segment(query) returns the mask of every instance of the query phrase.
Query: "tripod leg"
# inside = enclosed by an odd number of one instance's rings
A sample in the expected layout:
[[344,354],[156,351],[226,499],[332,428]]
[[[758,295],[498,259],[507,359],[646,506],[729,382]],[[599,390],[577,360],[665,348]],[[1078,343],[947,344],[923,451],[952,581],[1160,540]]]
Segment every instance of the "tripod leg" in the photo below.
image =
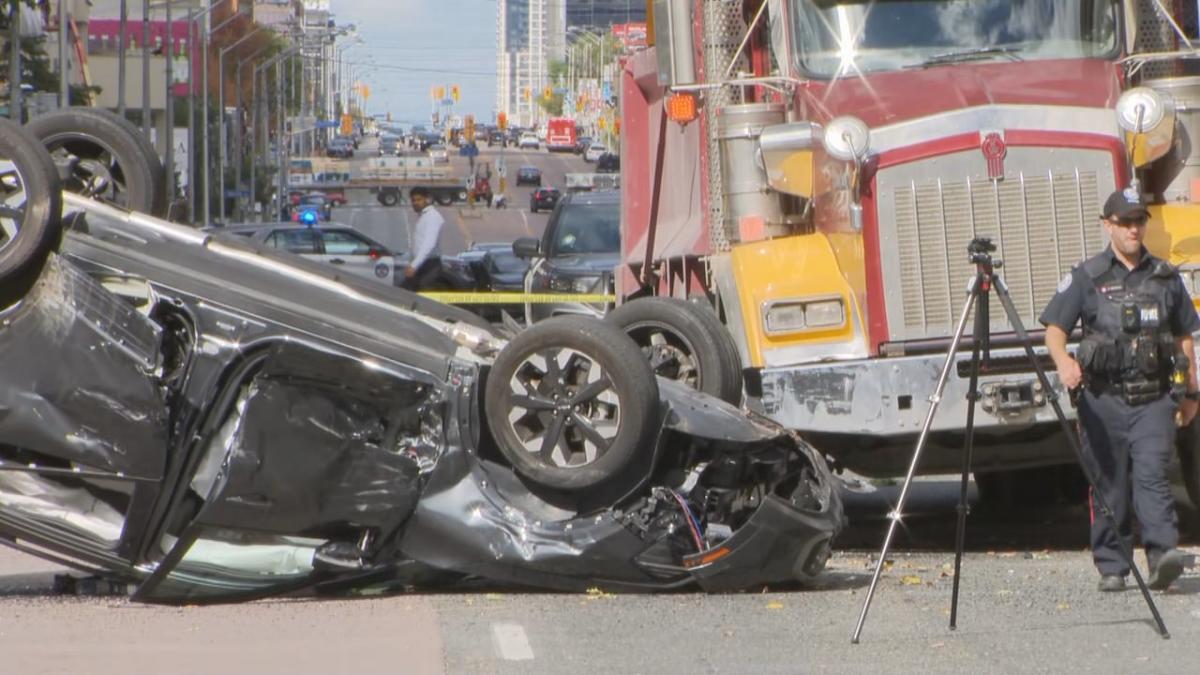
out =
[[[1094,502],[1104,517],[1109,520],[1115,533],[1120,531],[1111,510],[1098,487],[1098,480],[1084,454],[1081,443],[1074,430],[1068,422],[1055,393],[1033,349],[1032,343],[1013,304],[1007,288],[1003,281],[998,276],[994,278],[994,284],[1007,316],[1025,350],[1061,426],[1072,447],[1079,465],[1092,491]],[[1121,552],[1133,575],[1156,624],[1161,637],[1168,639],[1170,635],[1145,582],[1133,560],[1132,550],[1121,542]]]
[[953,586],[949,630],[956,630],[961,566],[965,541],[965,527],[968,510],[968,497],[969,477],[973,451],[975,409],[978,398],[978,381],[981,363],[981,348],[988,338],[990,332],[988,299],[991,276],[978,272],[974,287],[979,288],[975,316],[970,379],[969,382],[965,445],[962,462],[960,497],[957,509],[957,519]]
[[967,319],[979,293],[978,278],[971,285],[968,298],[962,310],[952,342],[934,392],[930,399],[931,404],[920,434],[895,508],[889,515],[890,523],[873,574],[872,579],[851,642],[857,645],[888,552],[908,494],[926,439],[956,356],[957,349],[965,330]]

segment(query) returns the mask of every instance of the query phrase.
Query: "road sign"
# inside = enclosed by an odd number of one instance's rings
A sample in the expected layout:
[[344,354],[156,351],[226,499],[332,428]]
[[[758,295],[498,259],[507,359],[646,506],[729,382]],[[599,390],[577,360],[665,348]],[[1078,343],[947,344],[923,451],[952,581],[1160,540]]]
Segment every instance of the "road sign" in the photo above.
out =
[[226,189],[225,194],[226,198],[230,198],[234,199],[238,198],[247,199],[250,197],[250,190],[246,190]]
[[316,123],[316,129],[336,128],[340,126],[340,122],[336,120],[318,120]]

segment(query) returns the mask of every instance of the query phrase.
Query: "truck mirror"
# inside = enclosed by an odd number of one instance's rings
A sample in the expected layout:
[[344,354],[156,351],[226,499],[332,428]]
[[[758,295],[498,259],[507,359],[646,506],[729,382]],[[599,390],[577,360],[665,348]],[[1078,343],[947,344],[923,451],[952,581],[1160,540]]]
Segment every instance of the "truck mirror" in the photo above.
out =
[[823,127],[811,122],[792,122],[763,128],[758,140],[761,160],[769,185],[777,191],[810,199],[814,194],[815,184],[814,157],[822,147]]
[[696,83],[693,30],[693,0],[654,0],[653,9],[653,19],[658,70],[658,81],[660,85],[673,86],[687,85]]
[[540,257],[540,242],[537,238],[531,237],[522,237],[515,240],[512,245],[513,252],[518,258],[525,259],[531,259]]

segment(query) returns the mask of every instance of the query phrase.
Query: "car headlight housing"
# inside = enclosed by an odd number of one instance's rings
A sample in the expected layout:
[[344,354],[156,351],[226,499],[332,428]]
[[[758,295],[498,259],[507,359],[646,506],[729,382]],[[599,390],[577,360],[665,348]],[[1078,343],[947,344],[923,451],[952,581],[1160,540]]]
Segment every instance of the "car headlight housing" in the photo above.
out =
[[595,292],[600,283],[601,279],[600,275],[588,275],[590,276],[558,277],[551,277],[549,283],[549,289],[553,292],[583,294]]
[[770,302],[765,304],[763,310],[763,330],[769,335],[778,335],[811,330],[836,328],[844,325],[846,320],[845,304],[842,298],[793,299]]

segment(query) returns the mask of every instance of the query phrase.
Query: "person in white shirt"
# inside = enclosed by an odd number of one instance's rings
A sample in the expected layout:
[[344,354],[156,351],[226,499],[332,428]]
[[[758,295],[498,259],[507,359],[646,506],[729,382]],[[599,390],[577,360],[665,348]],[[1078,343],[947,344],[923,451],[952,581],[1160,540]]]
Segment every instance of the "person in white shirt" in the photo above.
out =
[[403,288],[414,292],[431,288],[441,274],[440,249],[439,245],[441,230],[444,223],[443,217],[431,204],[431,195],[428,189],[416,187],[410,191],[410,199],[413,209],[419,216],[414,228],[413,247],[413,258],[404,272]]

